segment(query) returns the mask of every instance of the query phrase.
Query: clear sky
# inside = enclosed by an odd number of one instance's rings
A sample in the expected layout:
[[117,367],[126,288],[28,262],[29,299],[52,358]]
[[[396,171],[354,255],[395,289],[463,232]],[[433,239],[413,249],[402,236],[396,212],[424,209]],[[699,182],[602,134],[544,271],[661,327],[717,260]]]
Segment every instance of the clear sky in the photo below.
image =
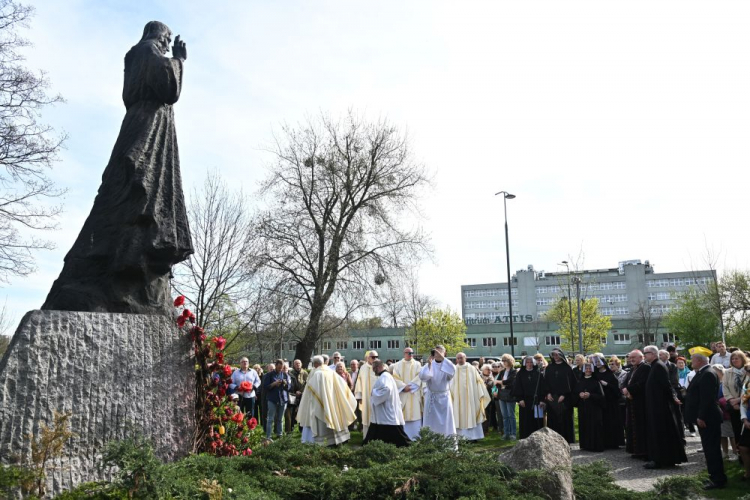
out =
[[42,303],[90,209],[125,112],[121,96],[123,55],[139,40],[145,22],[160,19],[189,45],[183,93],[175,108],[185,194],[202,182],[207,169],[218,169],[231,183],[252,194],[270,159],[263,149],[281,123],[294,123],[321,110],[336,115],[353,106],[373,117],[385,116],[409,132],[416,157],[435,172],[436,187],[422,201],[435,250],[435,263],[421,269],[422,290],[458,310],[461,284],[501,281],[505,273],[502,199],[493,194],[504,189],[518,196],[508,203],[512,271],[534,264],[536,269],[559,270],[557,263],[583,251],[585,268],[616,267],[618,260],[649,259],[659,273],[702,267],[706,245],[719,255],[721,268],[750,268],[750,237],[747,232],[750,127],[750,2],[744,1],[466,1],[236,1],[232,2],[180,1],[35,0],[37,14],[27,35],[35,45],[27,52],[29,67],[47,70],[54,89],[68,101],[46,112],[43,119],[71,136],[52,177],[68,191],[60,230],[51,235],[59,248],[38,255],[39,271],[26,279],[16,279],[2,291],[16,320]]

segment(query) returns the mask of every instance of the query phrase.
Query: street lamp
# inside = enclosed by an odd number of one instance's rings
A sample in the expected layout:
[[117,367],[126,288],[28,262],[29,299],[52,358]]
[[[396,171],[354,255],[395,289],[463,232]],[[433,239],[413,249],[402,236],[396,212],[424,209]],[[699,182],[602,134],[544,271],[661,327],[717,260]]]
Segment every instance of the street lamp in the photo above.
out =
[[502,194],[504,202],[505,228],[506,255],[507,273],[507,285],[508,291],[509,313],[510,335],[511,355],[515,358],[514,340],[513,321],[512,306],[511,283],[510,265],[509,254],[508,223],[507,220],[507,199],[514,199],[516,196],[505,191],[495,193],[496,196]]
[[568,284],[568,302],[569,306],[570,326],[570,333],[571,345],[574,337],[573,328],[572,301],[571,280],[570,270],[568,261],[562,261],[559,265],[563,265],[566,267],[568,275],[567,274]]

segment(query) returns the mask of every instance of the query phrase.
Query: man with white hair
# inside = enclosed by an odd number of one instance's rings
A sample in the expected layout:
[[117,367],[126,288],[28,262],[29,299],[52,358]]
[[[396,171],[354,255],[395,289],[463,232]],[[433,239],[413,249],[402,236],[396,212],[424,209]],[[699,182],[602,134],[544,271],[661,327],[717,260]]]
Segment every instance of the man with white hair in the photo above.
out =
[[646,460],[648,456],[648,449],[647,414],[645,394],[645,389],[651,367],[644,360],[643,353],[636,349],[631,352],[629,357],[632,368],[625,382],[625,387],[621,390],[626,398],[626,450],[633,458]]
[[644,358],[650,366],[649,376],[646,383],[645,394],[647,413],[648,452],[649,462],[643,466],[648,469],[670,467],[688,461],[685,450],[684,431],[678,405],[681,404],[669,379],[669,370],[665,363],[658,358],[658,347],[652,345],[643,348]]
[[404,418],[401,408],[400,391],[395,381],[382,360],[374,360],[372,368],[378,379],[373,387],[370,400],[370,424],[367,435],[363,442],[363,445],[375,440],[380,440],[384,442],[393,444],[398,447],[408,446],[410,440],[404,431]]
[[687,389],[685,416],[687,423],[695,423],[698,427],[709,476],[709,481],[705,486],[706,490],[723,488],[728,480],[724,470],[721,446],[721,424],[723,420],[723,413],[719,406],[717,399],[720,384],[716,373],[710,369],[708,358],[701,354],[692,354],[692,367],[696,373]]
[[370,420],[370,399],[373,387],[378,378],[372,369],[372,363],[379,358],[378,353],[374,350],[366,353],[365,360],[366,362],[360,367],[354,391],[354,396],[359,402],[363,432],[363,437],[367,436]]
[[421,389],[422,383],[419,377],[419,372],[421,368],[420,362],[413,359],[413,348],[407,347],[403,350],[404,358],[390,367],[390,370],[397,385],[400,391],[400,399],[402,403],[403,413],[405,421],[404,430],[411,440],[415,440],[419,437],[419,433],[422,423],[422,413],[423,395]]
[[450,389],[453,406],[453,411],[457,434],[462,436],[471,441],[476,441],[484,438],[482,424],[486,418],[485,407],[490,403],[490,397],[485,384],[478,370],[471,364],[467,363],[466,353],[459,352],[456,356],[455,374],[450,385]]
[[425,384],[426,389],[423,422],[423,426],[429,428],[434,432],[448,436],[456,434],[456,429],[450,392],[450,383],[455,374],[455,365],[445,357],[446,350],[441,344],[433,349],[426,365],[420,370],[419,377]]
[[335,371],[336,370],[336,366],[339,361],[341,361],[341,356],[340,352],[334,352],[332,355],[332,363],[328,366],[331,370]]
[[323,445],[337,445],[349,441],[350,435],[348,427],[355,419],[354,410],[356,406],[356,401],[343,378],[337,375],[335,371],[324,369],[324,359],[320,356],[314,356],[313,361],[314,372],[308,378],[304,396],[301,401],[297,416],[297,420],[302,427],[302,442]]

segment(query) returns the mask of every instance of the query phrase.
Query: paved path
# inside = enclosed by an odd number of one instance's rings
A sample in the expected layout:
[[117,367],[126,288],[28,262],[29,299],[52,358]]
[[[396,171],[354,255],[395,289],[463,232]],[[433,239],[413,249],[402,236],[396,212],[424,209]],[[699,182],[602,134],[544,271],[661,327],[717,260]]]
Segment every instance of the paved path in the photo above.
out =
[[610,450],[600,453],[581,451],[577,444],[571,445],[571,456],[574,464],[582,464],[604,459],[612,465],[612,472],[618,485],[636,491],[647,491],[651,489],[658,479],[674,475],[688,475],[700,472],[705,470],[704,453],[697,451],[701,449],[699,437],[687,437],[687,445],[686,450],[689,463],[681,464],[673,468],[649,470],[643,468],[644,461],[633,459],[624,451],[624,447],[618,450]]

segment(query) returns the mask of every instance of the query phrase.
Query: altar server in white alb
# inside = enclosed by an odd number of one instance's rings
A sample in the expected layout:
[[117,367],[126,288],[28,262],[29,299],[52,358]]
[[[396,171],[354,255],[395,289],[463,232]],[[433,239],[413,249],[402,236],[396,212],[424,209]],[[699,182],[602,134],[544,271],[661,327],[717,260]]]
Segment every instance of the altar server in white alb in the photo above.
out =
[[448,436],[454,435],[456,431],[454,420],[453,408],[449,389],[451,381],[455,374],[455,365],[445,357],[446,349],[442,346],[437,346],[433,351],[426,365],[422,367],[419,376],[425,385],[425,396],[423,420],[423,426],[429,428],[434,432]]
[[302,427],[302,442],[330,446],[340,444],[349,440],[350,436],[348,428],[356,419],[355,413],[356,401],[351,391],[342,377],[335,372],[325,368],[323,358],[316,355],[313,359],[314,372],[308,378],[307,382],[297,415],[297,420]]
[[484,438],[482,423],[486,419],[485,408],[490,403],[490,397],[479,371],[473,366],[467,363],[466,354],[461,352],[456,355],[457,364],[450,388],[452,399],[454,420],[456,424],[456,433],[471,441],[475,441]]
[[404,358],[390,367],[390,370],[400,391],[400,395],[405,423],[404,430],[411,440],[416,440],[419,436],[419,432],[422,425],[422,414],[423,396],[421,388],[422,382],[419,377],[419,373],[421,368],[421,363],[413,359],[413,350],[408,347],[404,351]]
[[363,445],[377,439],[401,447],[408,446],[410,440],[404,431],[404,419],[401,407],[400,392],[393,377],[388,371],[382,360],[375,360],[372,365],[373,371],[377,376],[377,380],[373,386],[370,401],[370,424],[366,438],[363,441]]

